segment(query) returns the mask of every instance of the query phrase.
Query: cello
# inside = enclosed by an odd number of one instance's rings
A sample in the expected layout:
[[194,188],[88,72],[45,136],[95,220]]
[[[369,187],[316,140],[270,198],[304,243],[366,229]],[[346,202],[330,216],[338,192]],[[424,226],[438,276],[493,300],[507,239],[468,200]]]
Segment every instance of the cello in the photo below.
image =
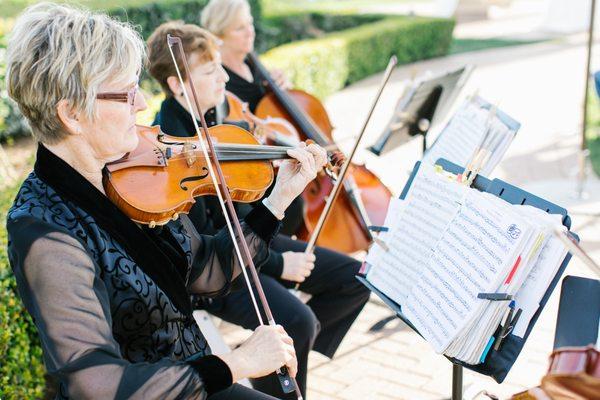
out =
[[[367,226],[383,224],[391,195],[390,190],[370,171],[363,165],[352,164],[351,170],[344,182],[344,186],[331,211],[319,237],[318,245],[334,249],[341,252],[350,253],[367,249],[373,239]],[[326,149],[337,148],[332,137],[333,127],[322,103],[315,97],[301,90],[282,90],[275,82],[267,70],[254,53],[249,53],[248,60],[265,81],[270,91],[258,103],[255,113],[258,118],[284,118],[293,124],[300,134],[301,140],[310,139]],[[322,174],[309,184],[303,193],[305,208],[303,223],[296,236],[302,240],[308,240],[317,226],[319,219],[334,185],[330,176]]]
[[243,121],[247,123],[250,132],[257,136],[259,140],[265,144],[283,146],[295,146],[301,141],[299,133],[293,125],[286,119],[275,117],[259,118],[250,111],[248,103],[244,102],[232,92],[226,91],[225,95],[227,107],[227,115],[224,121]]

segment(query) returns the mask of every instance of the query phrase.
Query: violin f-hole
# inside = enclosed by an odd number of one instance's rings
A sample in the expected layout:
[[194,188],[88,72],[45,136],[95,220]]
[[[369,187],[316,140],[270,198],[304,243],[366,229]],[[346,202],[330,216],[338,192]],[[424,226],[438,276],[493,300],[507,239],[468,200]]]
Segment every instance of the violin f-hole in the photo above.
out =
[[181,179],[180,184],[179,184],[181,189],[185,191],[187,191],[188,189],[189,188],[183,185],[188,182],[201,180],[205,178],[209,175],[209,171],[206,167],[202,167],[202,171],[203,173],[202,175],[192,176]]

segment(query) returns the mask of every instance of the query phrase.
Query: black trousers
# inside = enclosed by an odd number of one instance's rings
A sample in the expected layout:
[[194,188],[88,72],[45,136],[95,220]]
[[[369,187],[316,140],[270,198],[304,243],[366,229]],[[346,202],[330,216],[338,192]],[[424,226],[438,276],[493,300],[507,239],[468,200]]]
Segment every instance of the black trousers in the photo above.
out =
[[[287,289],[294,287],[296,283],[270,277],[260,272],[259,277],[276,322],[284,327],[293,340],[298,360],[298,374],[296,378],[302,394],[306,395],[306,380],[308,355],[311,349],[317,351],[330,358],[334,355],[343,338],[368,300],[370,291],[355,279],[361,264],[356,260],[343,254],[319,246],[315,249],[316,261],[312,274],[300,285],[299,290],[313,295],[306,305]],[[248,292],[245,288],[206,304],[206,310],[224,320],[254,330],[259,324]],[[275,374],[252,381],[254,388],[278,398],[295,399],[293,395],[284,396]],[[290,251],[303,252],[307,243],[293,240],[285,235],[278,235],[274,240],[271,247],[278,252]]]

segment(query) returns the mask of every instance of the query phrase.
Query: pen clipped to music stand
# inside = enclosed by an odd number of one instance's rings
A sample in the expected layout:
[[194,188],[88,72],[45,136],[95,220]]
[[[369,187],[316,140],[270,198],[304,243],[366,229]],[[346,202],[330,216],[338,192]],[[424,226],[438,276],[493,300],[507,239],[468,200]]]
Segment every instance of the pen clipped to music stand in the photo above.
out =
[[[498,349],[490,349],[482,363],[475,365],[465,363],[459,360],[447,357],[453,366],[452,381],[452,400],[463,400],[463,368],[467,368],[484,375],[491,376],[497,383],[502,383],[517,358],[550,296],[560,279],[571,257],[569,252],[562,263],[540,302],[539,307],[531,319],[525,333],[522,338],[510,333],[504,337],[502,347]],[[562,215],[563,227],[570,228],[571,220],[566,209],[534,195],[499,179],[490,180],[480,175],[473,176],[471,187],[481,191],[489,193],[501,198],[511,204],[528,205],[541,209],[549,213]],[[360,281],[379,297],[386,305],[392,309],[401,320],[417,333],[419,332],[404,314],[400,305],[389,298],[368,281],[364,275],[356,277]],[[463,173],[463,168],[446,160],[440,159],[436,164],[441,166],[444,170],[458,175]],[[417,173],[421,163],[417,162],[410,177],[399,198],[404,200]],[[494,335],[498,336],[501,331],[499,326]]]
[[367,149],[378,156],[385,154],[408,142],[418,135],[422,136],[424,153],[427,148],[426,136],[434,121],[442,118],[444,113],[448,111],[472,71],[473,67],[468,65],[449,72],[431,77],[418,79],[407,88],[397,103],[394,113],[383,132],[373,145]]

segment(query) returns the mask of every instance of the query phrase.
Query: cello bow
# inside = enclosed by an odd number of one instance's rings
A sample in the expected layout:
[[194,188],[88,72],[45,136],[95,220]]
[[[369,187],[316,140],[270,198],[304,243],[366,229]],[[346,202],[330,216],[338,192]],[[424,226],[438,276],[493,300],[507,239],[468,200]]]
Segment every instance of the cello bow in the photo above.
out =
[[364,135],[366,129],[369,123],[376,106],[380,99],[382,93],[391,76],[393,69],[397,64],[397,60],[396,56],[392,56],[389,61],[387,66],[381,83],[376,96],[372,104],[361,130],[349,155],[346,159],[337,177],[336,181],[323,210],[308,242],[305,253],[312,253],[321,231],[327,220],[333,205],[343,186],[344,179],[348,172],[352,160]]

